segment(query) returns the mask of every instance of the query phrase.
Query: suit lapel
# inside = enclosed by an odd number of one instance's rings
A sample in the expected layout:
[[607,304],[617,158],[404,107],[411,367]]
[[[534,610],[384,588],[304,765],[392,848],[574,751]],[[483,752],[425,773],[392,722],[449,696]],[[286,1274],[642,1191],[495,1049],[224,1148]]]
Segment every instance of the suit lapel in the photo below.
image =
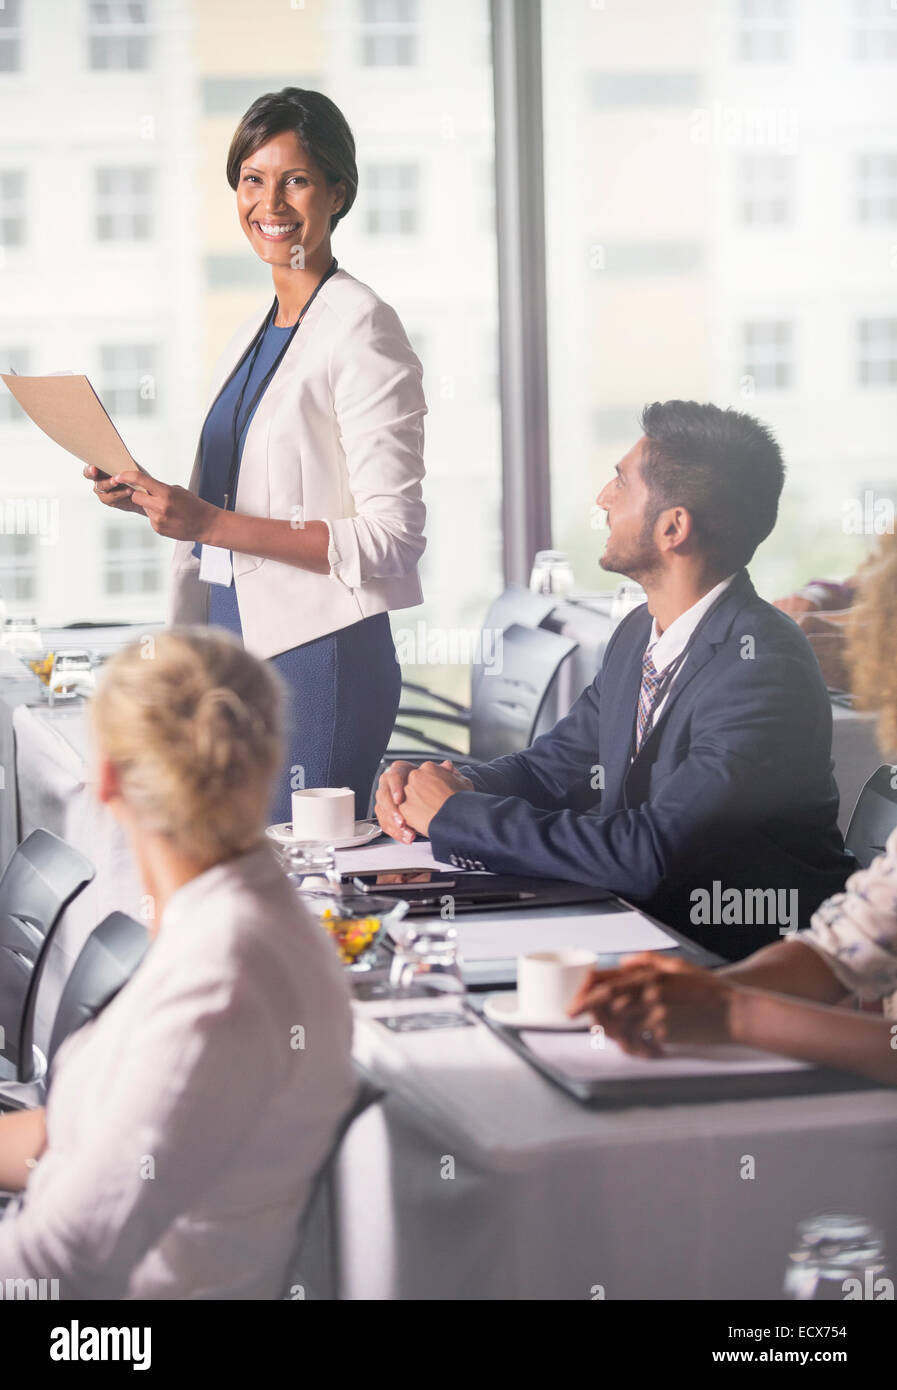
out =
[[715,655],[717,647],[727,639],[736,615],[756,593],[747,572],[744,568],[735,577],[697,635],[680,671],[673,682],[662,710],[642,744],[636,757],[626,771],[624,778],[652,749],[676,703],[697,675]]
[[650,634],[652,618],[645,608],[630,620],[632,633],[626,654],[620,653],[620,670],[613,688],[609,690],[606,681],[602,679],[600,751],[605,773],[604,805],[614,806],[619,803],[629,764],[629,758],[642,672],[642,657]]

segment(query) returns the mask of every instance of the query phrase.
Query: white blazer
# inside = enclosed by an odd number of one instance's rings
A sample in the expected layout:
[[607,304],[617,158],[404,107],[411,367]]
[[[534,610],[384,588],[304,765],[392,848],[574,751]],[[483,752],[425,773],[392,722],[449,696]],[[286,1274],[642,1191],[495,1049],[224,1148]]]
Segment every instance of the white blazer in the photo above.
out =
[[[423,599],[416,565],[425,545],[422,491],[425,400],[422,387],[422,369],[395,311],[367,286],[340,268],[321,288],[261,400],[245,436],[235,503],[237,513],[294,521],[319,520],[328,524],[330,574],[323,575],[273,560],[234,552],[234,579],[246,649],[264,659],[380,612],[414,606]],[[175,542],[168,623],[207,623],[209,587],[200,578],[192,540]],[[216,364],[207,412],[261,325],[271,301],[236,331]],[[198,492],[202,454],[198,445],[189,487]]]

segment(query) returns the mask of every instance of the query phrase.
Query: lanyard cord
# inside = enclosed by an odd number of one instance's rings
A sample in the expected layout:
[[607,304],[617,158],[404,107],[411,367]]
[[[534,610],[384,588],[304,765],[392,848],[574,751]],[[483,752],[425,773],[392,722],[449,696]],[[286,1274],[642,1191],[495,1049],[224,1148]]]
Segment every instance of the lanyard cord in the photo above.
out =
[[277,295],[264,321],[235,371],[249,358],[249,367],[240,390],[232,417],[231,458],[227,489],[224,499],[224,509],[229,510],[231,500],[235,498],[235,486],[240,465],[239,441],[248,421],[277,370],[308,310],[324,284],[339,269],[335,256],[330,266],[306,302],[275,360],[263,378],[241,420],[246,386],[251,376],[268,327],[273,323],[278,307]]

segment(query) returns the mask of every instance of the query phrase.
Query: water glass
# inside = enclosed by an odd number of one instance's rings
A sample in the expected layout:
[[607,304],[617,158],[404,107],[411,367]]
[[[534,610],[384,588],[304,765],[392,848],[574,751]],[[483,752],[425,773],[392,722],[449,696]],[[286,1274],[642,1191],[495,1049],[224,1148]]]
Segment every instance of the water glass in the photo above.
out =
[[333,845],[318,841],[296,841],[289,843],[279,843],[278,848],[284,870],[298,892],[318,892],[324,889],[339,893],[341,886],[340,875],[336,865],[336,855]]
[[567,555],[562,552],[550,550],[538,551],[535,557],[531,574],[529,587],[532,592],[543,594],[557,594],[562,596],[571,592],[575,585],[574,575]]
[[[840,1214],[820,1214],[799,1222],[786,1271],[784,1288],[785,1296],[794,1300],[843,1301],[850,1292],[853,1297],[875,1298],[876,1283],[888,1275],[882,1234],[867,1218]],[[859,1283],[847,1284],[848,1279]]]
[[463,994],[465,990],[460,968],[457,933],[453,927],[425,921],[407,928],[397,940],[390,968],[389,983],[394,991],[419,993],[421,988],[444,993]]
[[8,617],[3,625],[2,636],[0,636],[0,647],[11,652],[22,659],[41,657],[43,650],[42,637],[34,617]]

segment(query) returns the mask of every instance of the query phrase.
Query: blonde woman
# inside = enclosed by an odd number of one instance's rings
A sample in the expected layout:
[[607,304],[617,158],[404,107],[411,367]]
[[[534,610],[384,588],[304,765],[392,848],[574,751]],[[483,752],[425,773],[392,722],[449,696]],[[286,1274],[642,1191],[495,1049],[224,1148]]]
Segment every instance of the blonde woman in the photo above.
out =
[[56,1278],[63,1298],[218,1299],[276,1297],[283,1281],[300,1212],[355,1089],[350,1062],[351,1021],[346,984],[333,947],[304,909],[261,836],[272,778],[281,758],[278,679],[228,634],[176,628],[123,650],[110,661],[91,707],[98,797],[120,818],[136,856],[152,915],[150,948],[134,977],[99,1016],[65,1041],[54,1062],[46,1108],[0,1117],[0,1187],[23,1190],[23,1199],[0,1224],[0,1279]]
[[[897,829],[888,837],[884,853],[847,880],[845,890],[820,905],[807,929],[763,949],[738,963],[713,973],[650,954],[631,957],[618,971],[595,971],[571,1006],[571,1013],[587,1010],[627,1052],[649,1057],[662,1057],[664,1043],[738,1043],[857,1073],[888,1085],[897,1085],[897,1051],[894,1046],[897,993]],[[859,590],[849,629],[848,656],[853,690],[861,707],[879,710],[879,742],[885,757],[897,754],[897,675],[893,647],[897,623],[897,535],[886,535],[858,576]],[[836,1007],[853,996],[865,1001],[882,1001],[884,1016]]]
[[225,165],[240,226],[254,255],[270,269],[276,295],[237,329],[215,368],[213,389],[188,488],[170,485],[139,469],[107,478],[89,465],[85,470],[103,504],[145,514],[156,533],[175,539],[169,616],[172,623],[208,623],[230,629],[255,655],[270,660],[287,683],[286,754],[269,814],[278,822],[289,821],[293,788],[346,785],[355,791],[356,816],[366,816],[373,778],[393,728],[402,682],[387,613],[421,603],[418,563],[424,543],[422,368],[396,312],[369,287],[338,266],[330,238],[355,201],[358,185],[354,138],[345,117],[329,98],[316,91],[288,88],[258,97],[237,125]]

